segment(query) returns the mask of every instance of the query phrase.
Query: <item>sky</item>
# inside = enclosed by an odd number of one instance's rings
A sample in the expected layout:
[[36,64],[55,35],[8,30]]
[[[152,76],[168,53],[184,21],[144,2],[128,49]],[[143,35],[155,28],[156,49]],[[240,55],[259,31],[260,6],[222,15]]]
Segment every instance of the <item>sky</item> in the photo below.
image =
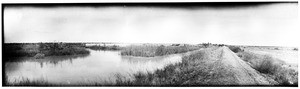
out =
[[6,7],[4,10],[4,43],[25,42],[107,42],[138,43],[187,43],[196,44],[206,42],[237,45],[250,45],[273,46],[298,46],[297,40],[298,30],[298,7],[297,3],[279,3],[277,4],[271,4],[255,6],[239,7],[214,8],[212,7],[200,7],[191,9],[187,8],[147,7],[148,6],[133,7],[119,6],[97,7],[50,7],[46,8],[42,7]]

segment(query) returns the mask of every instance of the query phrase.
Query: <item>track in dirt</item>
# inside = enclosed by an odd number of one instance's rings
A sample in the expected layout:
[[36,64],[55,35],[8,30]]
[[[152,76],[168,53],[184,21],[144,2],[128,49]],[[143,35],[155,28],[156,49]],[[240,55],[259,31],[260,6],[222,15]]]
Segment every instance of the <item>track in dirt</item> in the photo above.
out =
[[221,51],[221,56],[220,61],[222,61],[222,63],[229,65],[227,66],[231,66],[230,69],[231,67],[233,71],[237,80],[238,82],[239,80],[239,84],[244,85],[250,84],[259,85],[269,85],[269,82],[254,69],[250,67],[247,63],[242,60],[233,52],[228,48],[226,47],[222,47],[217,51]]
[[[254,69],[244,61],[241,59],[233,52],[227,47],[220,47],[216,48],[209,48],[202,51],[206,51],[203,58],[204,58],[206,62],[202,62],[206,65],[210,65],[212,72],[216,73],[218,75],[222,75],[227,77],[215,77],[212,79],[210,79],[211,81],[221,83],[220,85],[272,85],[266,78],[262,76],[259,72]],[[200,64],[198,65],[202,65],[204,64]]]

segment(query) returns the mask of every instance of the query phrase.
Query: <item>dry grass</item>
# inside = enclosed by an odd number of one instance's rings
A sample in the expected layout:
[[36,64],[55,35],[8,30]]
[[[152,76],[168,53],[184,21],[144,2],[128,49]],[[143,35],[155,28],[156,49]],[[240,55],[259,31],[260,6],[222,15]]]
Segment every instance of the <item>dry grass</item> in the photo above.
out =
[[46,81],[42,79],[40,80],[30,80],[27,78],[21,78],[21,80],[19,81],[14,80],[16,81],[10,81],[9,83],[6,75],[4,79],[6,80],[4,84],[6,84],[3,86],[54,86],[54,84],[49,83]]
[[[181,63],[172,64],[165,67],[166,68],[156,70],[154,73],[139,73],[134,75],[134,80],[131,81],[127,80],[117,80],[117,84],[123,86],[201,86],[222,85],[228,85],[226,84],[233,85],[237,83],[234,81],[228,80],[228,77],[233,77],[233,74],[230,73],[228,69],[224,68],[226,66],[221,63],[218,63],[212,62],[210,58],[215,54],[210,55],[208,55],[212,53],[212,51],[201,50],[203,51],[198,51],[184,56]],[[218,56],[213,56],[216,57]]]
[[4,50],[3,48],[4,57],[33,57],[37,55],[38,53],[38,57],[41,57],[41,55],[48,56],[56,56],[67,55],[84,54],[89,54],[90,52],[83,47],[80,46],[80,45],[64,43],[13,43],[11,44],[4,44]]
[[121,55],[136,56],[149,57],[153,57],[155,56],[155,52],[157,48],[157,46],[151,45],[129,45],[131,46],[124,47],[121,51]]
[[258,54],[251,52],[245,51],[247,52],[239,52],[238,55],[242,59],[250,64],[252,68],[253,68],[262,73],[270,75],[275,80],[281,85],[297,85],[298,81],[298,72],[294,70],[283,66],[286,66],[286,64],[285,62],[275,58],[269,55],[264,55]]
[[183,53],[190,51],[196,50],[201,48],[200,47],[194,46],[166,46],[160,45],[162,46],[152,45],[132,45],[122,48],[121,53],[121,55],[134,56],[149,57],[160,56],[172,54]]
[[95,45],[94,46],[90,46],[86,47],[89,48],[93,50],[119,50],[122,48],[116,45],[109,46],[105,46]]

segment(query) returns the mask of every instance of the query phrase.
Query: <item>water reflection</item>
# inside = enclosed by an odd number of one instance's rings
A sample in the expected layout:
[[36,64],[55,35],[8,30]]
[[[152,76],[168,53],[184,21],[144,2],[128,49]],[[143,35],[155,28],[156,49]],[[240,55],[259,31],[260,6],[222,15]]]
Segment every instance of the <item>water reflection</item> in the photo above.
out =
[[26,78],[30,80],[42,80],[40,79],[46,80],[50,83],[57,84],[55,83],[62,84],[82,84],[101,83],[109,81],[113,81],[115,79],[115,75],[120,75],[129,77],[128,75],[135,73],[140,71],[143,72],[149,71],[150,72],[156,69],[162,68],[168,64],[177,62],[181,61],[181,55],[173,55],[167,56],[146,58],[144,57],[137,57],[121,56],[119,51],[97,51],[89,50],[91,51],[90,55],[63,56],[45,57],[47,58],[41,59],[27,58],[23,58],[22,61],[12,62],[7,62],[5,65],[6,72],[8,76],[8,81],[22,81],[22,78]]
[[[128,70],[128,71],[135,72],[133,73],[140,72],[152,72],[157,69],[161,69],[162,68],[168,64],[179,62],[181,61],[181,55],[171,55],[167,56],[152,57],[146,58],[148,57],[134,57],[122,56],[122,62],[124,66],[131,66],[131,70],[129,67]],[[136,71],[137,70],[139,71]]]

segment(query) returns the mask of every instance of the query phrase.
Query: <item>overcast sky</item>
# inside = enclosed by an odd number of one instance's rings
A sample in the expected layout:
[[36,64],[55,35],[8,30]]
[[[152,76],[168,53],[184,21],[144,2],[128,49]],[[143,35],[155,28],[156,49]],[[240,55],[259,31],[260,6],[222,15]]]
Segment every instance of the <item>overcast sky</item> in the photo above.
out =
[[18,42],[51,42],[55,41],[66,42],[114,42],[137,43],[200,43],[205,42],[231,44],[242,45],[267,45],[290,46],[297,46],[298,39],[297,32],[298,30],[297,3],[285,3],[283,4],[275,4],[245,7],[216,8],[204,7],[194,9],[180,8],[146,7],[64,7],[41,8],[37,7],[13,7],[5,8],[4,13],[4,31],[5,43]]

